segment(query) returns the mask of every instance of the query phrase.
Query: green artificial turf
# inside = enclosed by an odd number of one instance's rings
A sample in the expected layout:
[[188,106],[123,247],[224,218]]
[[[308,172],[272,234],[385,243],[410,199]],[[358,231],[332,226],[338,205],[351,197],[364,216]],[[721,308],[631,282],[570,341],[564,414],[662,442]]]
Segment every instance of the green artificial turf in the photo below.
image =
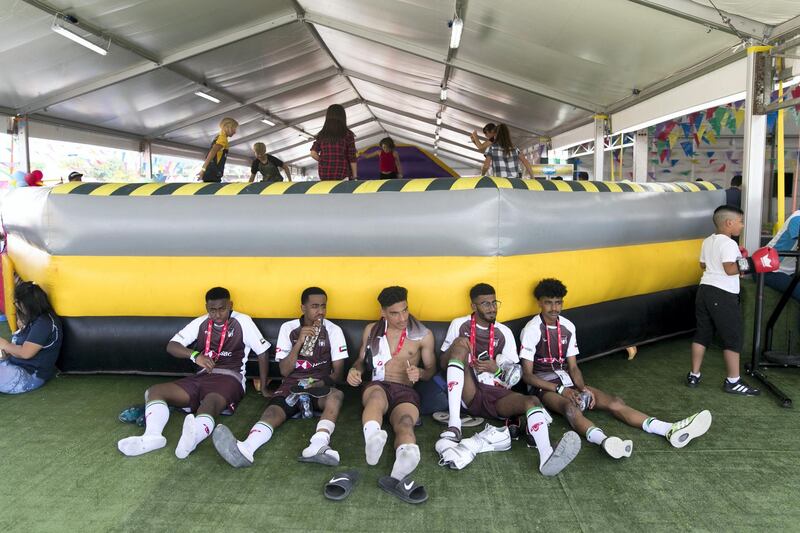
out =
[[[427,416],[417,434],[423,457],[414,479],[426,485],[431,499],[422,506],[407,505],[378,489],[377,479],[390,471],[394,453],[388,445],[378,466],[368,467],[364,460],[359,401],[354,391],[349,391],[332,443],[343,459],[339,468],[297,463],[296,458],[314,429],[312,420],[290,421],[276,431],[272,441],[257,452],[253,468],[234,470],[218,457],[209,440],[182,462],[173,456],[182,417],[174,412],[166,429],[167,448],[136,458],[123,457],[116,449],[116,440],[142,431],[115,420],[122,407],[141,401],[144,388],[163,379],[132,376],[61,376],[37,391],[25,395],[0,397],[0,531],[534,531],[730,531],[799,530],[800,514],[796,493],[800,483],[800,456],[797,439],[798,409],[782,409],[769,393],[756,398],[735,397],[721,392],[724,368],[720,351],[713,348],[706,357],[702,386],[690,391],[683,382],[689,363],[689,337],[642,346],[636,359],[629,362],[622,353],[581,364],[588,384],[619,394],[631,405],[669,422],[708,408],[715,419],[708,434],[680,450],[671,448],[665,439],[626,426],[601,412],[590,417],[610,435],[634,439],[633,457],[614,462],[599,447],[585,443],[579,457],[557,478],[546,479],[537,472],[537,452],[516,441],[511,451],[480,455],[463,472],[439,468],[433,447],[441,428]],[[363,475],[349,499],[339,504],[322,497],[322,487],[335,471],[356,468]],[[235,415],[220,419],[242,438],[263,410],[265,401],[251,389]],[[800,369],[769,370],[776,382],[800,400]],[[559,417],[550,428],[555,437],[568,428]]]

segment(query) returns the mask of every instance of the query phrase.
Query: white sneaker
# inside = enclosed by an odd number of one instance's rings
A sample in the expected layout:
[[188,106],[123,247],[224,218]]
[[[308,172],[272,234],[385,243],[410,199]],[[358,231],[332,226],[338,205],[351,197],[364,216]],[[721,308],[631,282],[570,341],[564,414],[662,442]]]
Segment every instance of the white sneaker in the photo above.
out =
[[676,448],[682,448],[695,438],[701,436],[707,432],[712,422],[712,416],[709,410],[704,410],[687,418],[673,424],[665,436],[672,446]]
[[511,449],[511,438],[507,427],[500,428],[487,424],[484,430],[477,434],[461,441],[464,446],[475,454],[487,452],[504,451]]
[[388,433],[384,430],[380,430],[371,436],[365,443],[365,449],[366,461],[368,465],[376,465],[380,459],[384,447],[388,439]]
[[197,441],[195,431],[196,427],[194,415],[190,414],[185,417],[181,436],[175,450],[175,454],[177,458],[182,459],[186,458],[197,447]]
[[623,457],[631,457],[633,445],[631,440],[623,440],[615,436],[610,436],[603,440],[601,445],[604,451],[611,457],[615,459],[619,459]]

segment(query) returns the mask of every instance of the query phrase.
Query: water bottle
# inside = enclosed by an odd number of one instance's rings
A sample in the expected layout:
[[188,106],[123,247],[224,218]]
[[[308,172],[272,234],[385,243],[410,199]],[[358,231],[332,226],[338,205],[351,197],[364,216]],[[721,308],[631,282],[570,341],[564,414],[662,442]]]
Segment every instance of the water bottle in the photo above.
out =
[[580,392],[580,401],[581,399],[580,408],[582,412],[588,409],[591,402],[592,397],[591,393],[587,391],[582,391],[584,392]]
[[306,419],[307,418],[312,418],[313,414],[313,410],[312,409],[310,396],[307,394],[303,394],[299,396],[302,409],[302,418]]
[[293,406],[297,403],[298,399],[298,395],[294,393],[290,393],[286,398],[285,401],[288,406]]

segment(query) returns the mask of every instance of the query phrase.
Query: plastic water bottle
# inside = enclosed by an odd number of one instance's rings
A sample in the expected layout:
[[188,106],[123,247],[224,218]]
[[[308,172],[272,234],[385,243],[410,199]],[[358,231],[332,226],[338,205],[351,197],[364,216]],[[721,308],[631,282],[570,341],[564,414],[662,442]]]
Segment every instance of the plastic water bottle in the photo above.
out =
[[580,398],[581,402],[580,407],[581,411],[588,409],[591,402],[592,396],[588,391],[584,391],[580,393]]
[[299,396],[302,409],[302,418],[312,418],[313,414],[310,397],[308,394],[303,394]]
[[294,406],[297,403],[298,399],[298,395],[294,393],[290,393],[286,398],[285,400],[286,404],[290,406]]

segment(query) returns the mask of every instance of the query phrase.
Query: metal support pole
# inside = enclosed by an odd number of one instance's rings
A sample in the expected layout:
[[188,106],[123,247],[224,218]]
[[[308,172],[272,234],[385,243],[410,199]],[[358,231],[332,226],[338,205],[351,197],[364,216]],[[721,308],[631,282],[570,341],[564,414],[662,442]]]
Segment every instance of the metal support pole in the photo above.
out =
[[143,140],[140,144],[140,152],[142,163],[141,173],[146,180],[153,181],[152,146],[151,141],[147,140]]
[[31,172],[29,145],[29,122],[27,116],[15,116],[10,119],[12,136],[11,173],[21,170],[27,173]]
[[635,132],[634,147],[634,170],[634,182],[643,183],[647,181],[648,175],[649,143],[648,129],[642,129]]
[[595,125],[595,136],[594,151],[593,174],[593,180],[598,181],[603,181],[604,177],[604,156],[606,125],[607,115],[594,115]]
[[742,244],[751,251],[760,247],[761,230],[763,210],[762,203],[764,191],[764,168],[766,145],[767,116],[764,112],[764,105],[768,100],[771,89],[765,82],[764,70],[767,59],[768,46],[752,46],[747,49],[747,83],[746,87],[743,174],[743,206],[745,214],[745,224]]

